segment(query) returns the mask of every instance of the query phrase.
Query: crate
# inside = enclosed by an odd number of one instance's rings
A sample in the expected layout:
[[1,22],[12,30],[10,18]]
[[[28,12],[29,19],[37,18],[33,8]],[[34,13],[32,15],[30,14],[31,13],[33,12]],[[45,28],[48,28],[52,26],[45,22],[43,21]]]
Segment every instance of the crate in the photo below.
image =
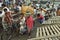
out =
[[42,27],[38,27],[37,29],[36,38],[28,39],[29,40],[60,40],[60,25],[59,24],[57,25],[50,25]]

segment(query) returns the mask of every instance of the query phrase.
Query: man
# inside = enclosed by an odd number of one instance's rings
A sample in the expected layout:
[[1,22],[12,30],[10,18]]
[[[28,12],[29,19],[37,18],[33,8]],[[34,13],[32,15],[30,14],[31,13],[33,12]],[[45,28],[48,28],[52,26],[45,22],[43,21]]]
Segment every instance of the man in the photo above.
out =
[[40,23],[41,24],[42,24],[44,20],[44,16],[40,14],[37,14],[38,23],[39,21]]
[[2,19],[2,23],[4,31],[7,31],[7,28],[12,26],[12,21],[13,23],[12,19],[13,21],[11,14],[11,12],[8,12],[7,9],[4,9],[5,14],[4,15]]
[[16,2],[14,5],[14,10],[19,12],[20,11],[21,13],[21,5],[19,6]]
[[8,5],[9,5],[9,0],[5,0],[5,4]]
[[2,4],[2,8],[3,8],[2,10],[3,12],[6,7],[7,11],[10,11],[8,7],[7,8],[6,4]]
[[34,21],[32,16],[29,14],[27,17],[26,22],[27,29],[28,31],[28,35],[30,39],[31,32],[33,28]]
[[34,15],[38,14],[37,13],[36,7],[34,7]]
[[39,9],[40,4],[38,2],[36,5],[37,9]]
[[24,34],[26,32],[25,25],[25,18],[24,14],[21,13],[20,18],[20,24],[19,22],[20,26],[20,33]]
[[7,25],[4,20],[5,14],[6,11],[7,13],[7,9],[4,9],[3,12],[4,14],[2,18],[2,23],[4,31],[6,31],[6,25]]

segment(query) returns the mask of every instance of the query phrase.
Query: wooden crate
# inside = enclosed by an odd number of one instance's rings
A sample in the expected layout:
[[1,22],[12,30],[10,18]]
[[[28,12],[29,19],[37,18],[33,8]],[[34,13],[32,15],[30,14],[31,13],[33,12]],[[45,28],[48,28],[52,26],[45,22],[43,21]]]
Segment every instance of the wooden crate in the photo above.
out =
[[50,25],[42,27],[37,28],[36,38],[28,39],[29,40],[60,40],[60,25],[59,24],[57,25]]

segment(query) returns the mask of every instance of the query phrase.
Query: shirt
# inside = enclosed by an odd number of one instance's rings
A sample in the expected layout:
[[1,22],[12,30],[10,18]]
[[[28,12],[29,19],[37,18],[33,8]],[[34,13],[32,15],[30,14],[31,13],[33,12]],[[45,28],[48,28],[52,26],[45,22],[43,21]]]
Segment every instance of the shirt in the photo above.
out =
[[33,17],[31,15],[28,19],[27,17],[26,23],[27,27],[31,30],[33,27]]
[[25,22],[25,18],[24,16],[21,20],[20,18],[20,25],[23,25]]

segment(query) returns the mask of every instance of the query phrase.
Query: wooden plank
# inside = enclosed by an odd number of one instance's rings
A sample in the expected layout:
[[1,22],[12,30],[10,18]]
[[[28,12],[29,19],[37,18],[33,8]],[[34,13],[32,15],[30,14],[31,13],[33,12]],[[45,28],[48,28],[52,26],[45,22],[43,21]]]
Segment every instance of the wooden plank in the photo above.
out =
[[40,38],[43,34],[42,33],[42,29],[40,27]]
[[[46,26],[45,28],[47,35],[51,35],[50,34],[48,30]],[[52,40],[50,37],[48,40]]]
[[57,24],[56,27],[60,32],[60,29]]
[[46,26],[45,28],[47,35],[50,35],[48,30]]
[[39,37],[39,28],[37,28],[36,38],[37,37]]
[[51,27],[55,34],[57,34],[52,25],[51,26]]
[[42,33],[42,29],[40,27],[40,38],[43,34]]
[[44,32],[46,32],[43,26],[43,35],[46,36],[46,33]]
[[46,27],[48,28],[52,36],[53,35],[54,35],[51,29],[50,30],[50,26]]
[[56,27],[56,26],[53,25],[54,29],[58,32],[58,35],[60,33]]
[[[53,34],[49,26],[46,28],[49,29],[50,32],[53,36]],[[52,40],[52,38],[49,38],[49,40]],[[48,32],[48,31],[47,30],[47,32]],[[49,36],[49,33],[48,34]]]
[[[46,36],[47,36],[46,33],[44,26],[43,28],[43,35]],[[49,39],[44,39],[47,40]]]

